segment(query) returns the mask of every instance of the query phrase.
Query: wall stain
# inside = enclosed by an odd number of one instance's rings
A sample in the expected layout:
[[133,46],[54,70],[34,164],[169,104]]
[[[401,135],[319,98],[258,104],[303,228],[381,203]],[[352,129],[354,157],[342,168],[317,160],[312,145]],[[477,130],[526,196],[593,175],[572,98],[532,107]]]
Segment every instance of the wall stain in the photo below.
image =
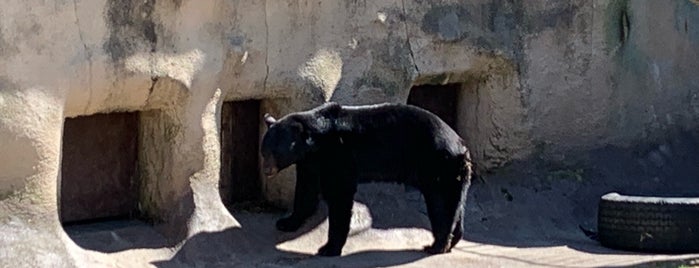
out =
[[[371,64],[361,77],[348,83],[340,82],[335,94],[343,94],[340,92],[351,92],[358,88],[365,86],[380,89],[388,97],[394,97],[408,90],[410,85],[417,74],[413,60],[412,53],[410,46],[403,30],[388,31],[386,38],[380,42],[369,39],[359,39],[357,51],[370,51],[372,60]],[[406,20],[403,10],[395,9],[384,10],[388,15],[387,25],[402,29],[403,21]]]
[[2,27],[0,27],[0,57],[7,58],[11,58],[9,57],[13,56],[19,52],[19,48],[6,40],[2,30]]
[[[481,4],[463,3],[446,5],[440,4],[433,4],[427,11],[420,22],[421,30],[426,33],[436,36],[436,39],[446,42],[462,42],[485,52],[499,51],[506,58],[516,63],[515,69],[517,73],[525,73],[527,67],[524,63],[524,40],[526,36],[533,35],[543,31],[552,30],[562,33],[578,31],[574,27],[575,16],[584,4],[560,2],[545,10],[534,10],[523,1],[507,0],[494,0]],[[561,42],[567,42],[567,35],[557,35]],[[585,26],[586,21],[580,21],[581,25]]]
[[490,50],[497,49],[513,54],[519,48],[519,40],[523,35],[537,33],[549,29],[555,28],[570,29],[573,24],[574,15],[579,11],[579,6],[572,4],[561,4],[547,10],[528,13],[526,6],[519,1],[507,0],[496,0],[482,4],[467,4],[435,5],[426,12],[421,22],[422,31],[435,35],[441,40],[446,42],[463,41],[470,42],[478,47]]
[[632,20],[633,14],[629,8],[629,4],[628,0],[615,0],[608,4],[604,13],[605,36],[605,40],[607,52],[610,52],[624,45],[629,41],[632,24]]
[[695,43],[699,43],[699,2],[690,0],[675,0],[675,17],[674,15],[675,22],[675,29],[681,34],[685,36],[691,42]]
[[638,47],[637,40],[633,39],[635,15],[632,8],[630,8],[628,0],[620,0],[612,3],[608,7],[606,18],[605,28],[607,39],[606,41],[608,50],[612,55],[613,59],[620,65],[623,70],[629,71],[640,77],[644,77],[648,72],[648,67],[649,57]]
[[11,80],[11,79],[5,76],[0,75],[0,91],[3,92],[9,92],[7,91],[18,89],[18,85]]
[[571,29],[575,15],[578,12],[579,6],[569,3],[560,4],[550,9],[540,11],[527,15],[524,19],[524,29],[526,33],[537,33],[549,29],[556,28]]
[[359,88],[364,85],[375,88],[379,88],[388,96],[395,96],[401,92],[405,91],[405,85],[410,85],[414,78],[415,71],[407,42],[399,36],[389,36],[387,42],[371,44],[374,56],[372,64],[365,74],[360,78],[354,81],[351,88]]
[[158,41],[158,36],[156,32],[157,24],[153,17],[156,0],[110,0],[107,4],[107,23],[110,32],[108,40],[103,44],[103,48],[110,56],[113,61],[117,62],[135,53],[145,51],[154,52]]

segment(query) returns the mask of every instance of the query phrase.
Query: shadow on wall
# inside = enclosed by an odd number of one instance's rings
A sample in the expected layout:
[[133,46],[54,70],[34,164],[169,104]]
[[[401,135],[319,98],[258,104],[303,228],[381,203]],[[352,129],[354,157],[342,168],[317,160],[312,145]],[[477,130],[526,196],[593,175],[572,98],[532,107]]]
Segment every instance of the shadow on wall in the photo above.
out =
[[601,196],[612,191],[632,195],[678,196],[699,196],[699,140],[695,133],[678,132],[663,141],[626,147],[604,147],[586,152],[566,161],[555,161],[539,158],[525,160],[513,163],[489,175],[485,175],[482,181],[475,180],[471,187],[466,209],[465,230],[465,239],[480,243],[519,247],[543,247],[564,245],[586,252],[600,254],[617,254],[624,253],[600,247],[599,243],[588,238],[580,231],[579,226],[596,230],[597,205]]

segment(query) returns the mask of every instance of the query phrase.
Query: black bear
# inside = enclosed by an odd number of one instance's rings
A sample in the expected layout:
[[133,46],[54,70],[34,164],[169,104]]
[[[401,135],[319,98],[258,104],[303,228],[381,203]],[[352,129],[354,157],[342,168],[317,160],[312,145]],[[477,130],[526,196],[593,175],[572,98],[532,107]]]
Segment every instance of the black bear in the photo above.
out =
[[348,236],[353,198],[357,188],[357,183],[371,181],[390,181],[406,183],[419,189],[424,196],[434,239],[433,243],[423,249],[432,254],[449,252],[461,239],[463,232],[463,207],[471,178],[471,162],[468,150],[457,133],[435,115],[415,106],[389,103],[361,106],[342,106],[336,103],[327,103],[311,110],[289,114],[277,121],[268,114],[264,115],[268,129],[262,140],[263,173],[270,178],[291,164],[296,164],[297,179],[292,215],[277,221],[276,228],[282,231],[296,231],[315,211],[321,195],[328,205],[329,230],[327,243],[318,250],[318,255],[329,256],[339,256]]

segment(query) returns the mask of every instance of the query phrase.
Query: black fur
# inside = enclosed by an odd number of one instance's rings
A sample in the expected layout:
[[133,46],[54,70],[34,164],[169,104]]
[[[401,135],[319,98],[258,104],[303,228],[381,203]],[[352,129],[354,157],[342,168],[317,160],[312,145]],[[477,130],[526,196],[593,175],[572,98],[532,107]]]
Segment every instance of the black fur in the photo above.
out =
[[471,165],[469,153],[461,138],[445,123],[435,115],[415,106],[396,104],[384,104],[365,106],[341,106],[335,103],[329,103],[308,111],[289,114],[278,121],[266,115],[269,130],[264,135],[261,149],[265,173],[270,176],[292,164],[296,164],[297,179],[293,214],[277,221],[277,229],[284,231],[295,231],[316,211],[319,193],[327,201],[329,212],[329,229],[328,242],[318,250],[318,255],[333,256],[340,255],[348,235],[353,199],[358,183],[370,181],[395,181],[409,184],[419,188],[425,198],[434,238],[433,244],[424,248],[429,253],[447,253],[460,239],[463,233],[463,206],[471,177]]

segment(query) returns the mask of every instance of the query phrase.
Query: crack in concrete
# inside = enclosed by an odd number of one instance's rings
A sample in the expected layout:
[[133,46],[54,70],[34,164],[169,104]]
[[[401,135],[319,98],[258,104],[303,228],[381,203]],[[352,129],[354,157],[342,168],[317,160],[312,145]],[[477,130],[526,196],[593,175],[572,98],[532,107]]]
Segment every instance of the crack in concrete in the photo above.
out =
[[268,61],[269,57],[269,25],[268,20],[269,16],[268,15],[267,0],[264,2],[265,24],[265,30],[266,34],[265,45],[265,61],[266,71],[263,83],[263,92],[267,93],[267,86],[269,74],[270,73]]
[[159,77],[157,76],[151,76],[151,78],[152,82],[150,87],[149,88],[148,96],[146,97],[146,101],[144,106],[145,108],[149,108],[150,103],[154,89],[155,86],[158,81]]
[[407,19],[408,21],[408,15],[405,4],[405,0],[401,0],[402,7],[403,11],[403,21],[406,37],[407,46],[409,50],[410,56],[416,72],[417,77],[421,76],[420,75],[420,71],[417,65],[415,58],[413,49],[410,40],[410,34]]
[[89,93],[85,108],[83,109],[86,114],[90,106],[93,93],[93,75],[92,70],[93,66],[92,53],[88,47],[87,43],[85,41],[81,27],[80,20],[78,15],[78,11],[77,0],[73,0],[73,5],[75,18],[75,22],[78,30],[78,35],[80,40],[87,55],[88,65],[88,87]]

